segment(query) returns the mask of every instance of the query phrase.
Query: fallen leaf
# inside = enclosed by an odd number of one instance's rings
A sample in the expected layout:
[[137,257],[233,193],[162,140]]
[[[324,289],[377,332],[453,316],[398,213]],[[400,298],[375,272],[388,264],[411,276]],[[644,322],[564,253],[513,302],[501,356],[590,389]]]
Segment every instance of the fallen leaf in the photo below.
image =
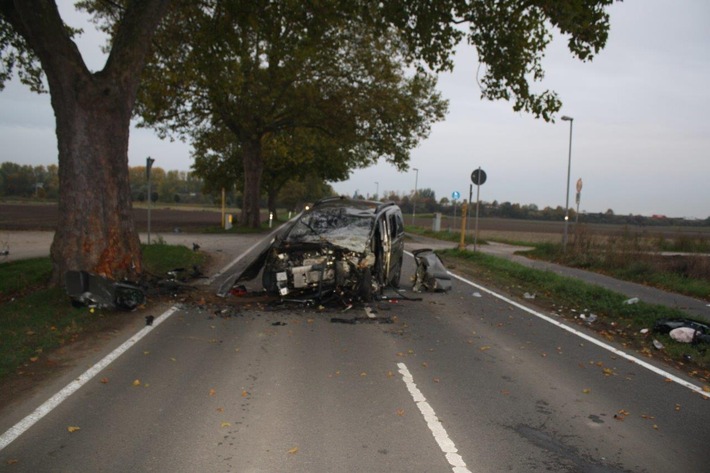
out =
[[610,376],[614,374],[612,369],[608,368],[604,368],[603,370],[603,374],[606,376]]
[[366,377],[367,375],[367,373],[363,371],[363,372],[360,373],[361,378],[362,377]]
[[8,459],[6,462],[7,465],[11,465],[19,463],[17,459]]
[[394,377],[394,374],[390,369],[387,373],[387,377],[390,378]]
[[246,397],[250,394],[245,390],[243,390],[241,395],[243,396],[241,397]]
[[681,410],[681,406],[680,404],[676,404],[675,407],[675,411],[679,411]]
[[73,433],[80,430],[80,427],[76,426],[68,426],[67,429],[68,432]]
[[483,346],[478,349],[481,351],[485,351],[490,349],[490,346]]
[[150,353],[150,351],[144,351],[143,354],[145,355],[149,355]]
[[439,383],[440,382],[440,378],[436,377],[434,377],[433,380],[435,383]]
[[402,415],[403,417],[405,412],[404,409],[397,409],[396,414],[401,417]]
[[705,392],[710,392],[710,386],[706,385],[703,385],[702,390]]
[[216,393],[215,389],[213,388],[212,387],[209,391],[209,396],[214,396]]
[[294,447],[289,450],[288,451],[289,454],[296,454],[299,450],[299,448],[298,447]]
[[176,362],[176,358],[172,357],[169,359],[174,362]]
[[422,367],[427,368],[428,366],[429,365],[425,362],[422,362],[421,365]]
[[230,427],[231,425],[231,423],[227,422],[222,422],[221,425],[222,428],[226,427]]
[[139,379],[135,379],[132,384],[134,386],[139,386],[141,385],[141,381]]
[[38,357],[34,356],[36,357],[31,357],[30,359],[31,363],[32,361],[33,363],[38,361],[39,359],[39,357]]
[[109,381],[109,380],[106,376],[99,381],[103,384],[107,384]]
[[224,408],[223,407],[219,407],[215,409],[217,410],[215,411],[220,412],[224,412]]
[[653,426],[653,429],[658,430],[658,427],[655,423]]
[[581,391],[585,394],[589,394],[591,391],[591,389],[587,388],[586,388]]

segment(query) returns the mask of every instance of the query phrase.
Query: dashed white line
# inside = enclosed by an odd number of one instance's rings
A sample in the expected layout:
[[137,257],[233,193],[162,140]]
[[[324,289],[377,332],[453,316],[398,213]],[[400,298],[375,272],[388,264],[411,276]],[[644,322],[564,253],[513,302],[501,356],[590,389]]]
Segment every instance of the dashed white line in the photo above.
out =
[[84,385],[115,360],[148,334],[151,331],[176,312],[179,307],[172,307],[158,317],[153,320],[152,326],[146,326],[132,337],[117,348],[70,383],[14,426],[0,436],[0,452],[2,450]]
[[458,453],[457,449],[453,441],[449,438],[448,434],[434,411],[415,383],[413,377],[404,363],[398,363],[399,371],[406,386],[416,404],[424,418],[434,438],[451,466],[454,473],[471,473],[462,457]]

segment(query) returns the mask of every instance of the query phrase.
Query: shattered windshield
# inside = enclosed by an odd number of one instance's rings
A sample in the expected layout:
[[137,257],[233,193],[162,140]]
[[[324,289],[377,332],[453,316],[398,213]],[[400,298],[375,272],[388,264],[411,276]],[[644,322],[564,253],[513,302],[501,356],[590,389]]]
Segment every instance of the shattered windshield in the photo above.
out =
[[371,211],[342,207],[324,207],[303,215],[291,230],[285,240],[291,242],[321,242],[326,241],[334,245],[358,252],[364,252],[367,246],[375,217]]

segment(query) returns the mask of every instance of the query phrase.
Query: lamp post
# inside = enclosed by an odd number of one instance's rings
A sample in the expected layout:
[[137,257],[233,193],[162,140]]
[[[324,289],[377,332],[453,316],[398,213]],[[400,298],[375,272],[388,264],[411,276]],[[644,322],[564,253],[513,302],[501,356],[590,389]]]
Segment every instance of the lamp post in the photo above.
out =
[[563,247],[563,251],[567,251],[566,250],[568,239],[569,210],[569,190],[570,184],[571,162],[572,139],[573,123],[573,118],[568,116],[562,116],[561,120],[570,122],[569,154],[568,155],[567,183],[566,188],[566,200],[565,211],[564,224]]
[[376,187],[376,193],[375,195],[377,200],[381,200],[379,198],[379,182],[375,181]]
[[151,203],[152,199],[151,184],[151,169],[153,164],[155,160],[151,157],[147,157],[146,162],[147,187],[148,199],[148,209],[147,230],[148,234],[147,237],[147,241],[150,246],[151,243]]
[[417,189],[418,179],[418,168],[412,168],[416,173],[415,178],[415,182],[414,193],[412,202],[413,206],[412,220],[412,224],[413,226],[415,221],[416,207]]

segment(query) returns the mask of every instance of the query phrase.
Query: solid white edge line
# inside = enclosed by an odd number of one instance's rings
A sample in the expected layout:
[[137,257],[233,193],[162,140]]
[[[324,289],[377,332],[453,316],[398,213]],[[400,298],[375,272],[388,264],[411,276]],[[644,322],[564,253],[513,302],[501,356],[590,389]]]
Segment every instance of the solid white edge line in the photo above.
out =
[[404,382],[414,401],[421,413],[434,438],[451,466],[454,473],[471,473],[462,457],[458,453],[457,449],[453,441],[449,438],[448,434],[434,411],[422,393],[417,387],[413,377],[404,363],[398,363],[397,366]]
[[495,292],[447,270],[447,274],[467,284],[491,295],[507,303],[573,334],[623,358],[647,369],[674,382],[706,397],[710,397],[710,393],[706,392],[700,387],[684,380],[679,377],[631,355],[567,325],[521,304]]
[[115,360],[148,334],[151,331],[172,315],[180,308],[173,306],[154,320],[151,326],[147,325],[128,340],[114,350],[70,383],[14,426],[0,436],[0,451],[1,451],[80,388],[93,378]]

